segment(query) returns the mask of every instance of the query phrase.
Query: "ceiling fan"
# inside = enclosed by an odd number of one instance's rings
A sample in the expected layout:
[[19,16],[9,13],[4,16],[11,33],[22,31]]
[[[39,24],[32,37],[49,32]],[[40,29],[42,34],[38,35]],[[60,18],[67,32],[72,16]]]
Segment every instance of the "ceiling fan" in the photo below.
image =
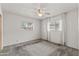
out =
[[41,17],[46,15],[50,15],[50,13],[48,12],[46,12],[45,8],[40,7],[43,5],[39,4],[39,8],[36,9],[36,14]]

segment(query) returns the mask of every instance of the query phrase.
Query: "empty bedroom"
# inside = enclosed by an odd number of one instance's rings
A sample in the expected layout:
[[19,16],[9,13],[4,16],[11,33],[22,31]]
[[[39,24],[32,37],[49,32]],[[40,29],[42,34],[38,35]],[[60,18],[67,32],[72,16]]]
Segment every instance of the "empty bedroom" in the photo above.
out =
[[77,3],[0,3],[0,56],[79,56],[79,4]]

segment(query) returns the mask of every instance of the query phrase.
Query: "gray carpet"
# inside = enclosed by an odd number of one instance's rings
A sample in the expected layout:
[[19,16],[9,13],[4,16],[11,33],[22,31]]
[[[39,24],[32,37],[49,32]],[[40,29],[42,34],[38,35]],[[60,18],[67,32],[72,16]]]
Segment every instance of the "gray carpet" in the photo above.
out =
[[0,52],[0,56],[79,56],[79,50],[70,48],[63,46],[59,45],[61,46],[48,42],[48,41],[41,40],[41,41],[33,43],[34,44],[27,44],[16,46],[18,45],[13,46],[9,46],[4,48],[5,49]]

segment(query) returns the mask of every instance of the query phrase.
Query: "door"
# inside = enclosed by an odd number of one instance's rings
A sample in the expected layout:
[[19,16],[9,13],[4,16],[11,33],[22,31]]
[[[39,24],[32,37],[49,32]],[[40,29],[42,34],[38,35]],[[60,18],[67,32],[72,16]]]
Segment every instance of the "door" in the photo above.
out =
[[2,49],[2,19],[0,14],[0,49]]
[[67,13],[67,30],[66,34],[67,36],[66,45],[70,47],[77,48],[78,50],[78,13],[76,8],[75,10],[73,10]]
[[63,23],[63,19],[62,16],[58,16],[56,17],[55,17],[50,20],[49,21],[49,26],[48,39],[49,41],[59,44],[64,44],[63,33],[63,27],[62,29],[63,25],[62,27]]

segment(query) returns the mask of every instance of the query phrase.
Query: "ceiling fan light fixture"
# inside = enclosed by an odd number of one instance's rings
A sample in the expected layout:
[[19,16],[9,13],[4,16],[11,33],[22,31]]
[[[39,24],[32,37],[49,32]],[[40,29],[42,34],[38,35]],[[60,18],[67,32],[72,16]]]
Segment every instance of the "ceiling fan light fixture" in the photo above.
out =
[[37,14],[38,16],[42,17],[43,15],[42,9],[38,9]]
[[38,13],[38,16],[42,17],[44,15],[42,13]]

